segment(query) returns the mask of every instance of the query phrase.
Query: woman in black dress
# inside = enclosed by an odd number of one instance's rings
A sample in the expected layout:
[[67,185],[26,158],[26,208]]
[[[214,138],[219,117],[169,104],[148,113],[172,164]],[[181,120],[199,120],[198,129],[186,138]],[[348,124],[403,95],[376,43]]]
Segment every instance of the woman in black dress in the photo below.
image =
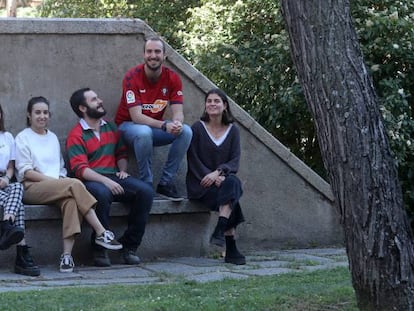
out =
[[240,181],[236,175],[239,168],[240,156],[240,140],[239,129],[235,126],[226,94],[221,89],[212,89],[205,96],[205,110],[200,120],[192,125],[193,134],[192,141],[187,153],[188,169],[186,181],[188,197],[192,200],[198,200],[212,210],[219,212],[218,222],[210,240],[211,243],[222,247],[226,246],[225,262],[241,265],[246,263],[245,257],[237,250],[235,238],[235,230],[238,224],[244,221],[244,217],[240,207],[239,200],[243,192]]

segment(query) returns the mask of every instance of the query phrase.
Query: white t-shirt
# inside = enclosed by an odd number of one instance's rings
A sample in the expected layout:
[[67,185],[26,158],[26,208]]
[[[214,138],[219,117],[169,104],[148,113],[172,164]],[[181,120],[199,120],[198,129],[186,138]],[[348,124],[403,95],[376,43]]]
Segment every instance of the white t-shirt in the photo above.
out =
[[15,144],[14,139],[11,133],[7,132],[0,132],[0,172],[5,172],[7,169],[8,165],[11,160],[15,160]]
[[59,142],[57,136],[48,129],[46,135],[41,135],[35,132],[30,128],[26,128],[17,135],[15,140],[16,144],[16,160],[17,178],[20,182],[24,180],[24,173],[28,170],[33,169],[47,176],[55,178],[65,177],[67,172],[64,166],[64,161],[62,156]]

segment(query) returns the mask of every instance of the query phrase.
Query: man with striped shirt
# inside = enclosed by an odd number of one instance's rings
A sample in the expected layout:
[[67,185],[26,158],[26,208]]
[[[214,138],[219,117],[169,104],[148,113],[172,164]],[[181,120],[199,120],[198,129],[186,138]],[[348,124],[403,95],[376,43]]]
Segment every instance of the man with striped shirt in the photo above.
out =
[[[114,123],[104,120],[103,117],[106,113],[102,101],[94,91],[88,88],[84,88],[74,92],[70,99],[71,107],[80,119],[79,123],[70,131],[67,139],[66,146],[70,169],[75,176],[83,181],[89,192],[94,195],[98,202],[96,209],[97,216],[105,228],[109,228],[109,216],[112,201],[124,202],[130,206],[130,212],[128,218],[128,227],[122,236],[117,240],[124,245],[122,251],[124,263],[134,265],[140,263],[140,258],[136,255],[136,251],[141,242],[152,205],[154,192],[151,186],[127,173],[127,149],[122,140],[119,131]],[[94,250],[94,265],[99,266],[110,266],[111,263],[106,250],[92,242]]]

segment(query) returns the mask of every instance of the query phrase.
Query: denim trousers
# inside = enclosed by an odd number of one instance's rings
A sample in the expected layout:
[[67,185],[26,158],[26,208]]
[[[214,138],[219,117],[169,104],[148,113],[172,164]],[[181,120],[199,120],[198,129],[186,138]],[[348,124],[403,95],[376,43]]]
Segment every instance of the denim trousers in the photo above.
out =
[[[136,178],[131,176],[121,179],[114,175],[105,175],[122,186],[124,190],[124,194],[120,195],[113,195],[111,191],[103,183],[92,181],[84,181],[86,188],[97,200],[96,214],[104,227],[109,229],[110,217],[109,218],[112,201],[126,203],[130,210],[128,217],[128,226],[123,235],[118,241],[126,248],[135,251],[141,242],[149,216],[153,201],[154,193],[153,188],[147,184]],[[92,243],[95,248],[100,249],[94,243],[94,236],[92,233]]]
[[127,122],[123,122],[119,127],[124,140],[134,151],[139,172],[139,178],[146,183],[153,184],[153,175],[151,167],[152,163],[153,147],[156,146],[162,146],[171,144],[169,151],[167,160],[164,165],[161,177],[159,183],[163,185],[170,183],[175,176],[191,142],[192,136],[192,131],[190,126],[183,124],[182,132],[177,136],[174,135],[157,128],[153,128],[146,125],[138,124],[129,121]]

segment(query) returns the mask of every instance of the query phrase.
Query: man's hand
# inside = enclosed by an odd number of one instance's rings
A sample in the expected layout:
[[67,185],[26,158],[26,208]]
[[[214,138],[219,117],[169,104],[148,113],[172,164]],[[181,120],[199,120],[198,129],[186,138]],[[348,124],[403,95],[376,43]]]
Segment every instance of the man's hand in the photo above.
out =
[[177,136],[181,133],[183,125],[182,124],[180,121],[176,120],[177,121],[170,122],[166,124],[167,128],[167,132],[168,132],[176,136]]
[[122,186],[109,178],[106,178],[104,182],[103,182],[106,187],[108,187],[113,195],[120,195],[124,194],[124,190]]

